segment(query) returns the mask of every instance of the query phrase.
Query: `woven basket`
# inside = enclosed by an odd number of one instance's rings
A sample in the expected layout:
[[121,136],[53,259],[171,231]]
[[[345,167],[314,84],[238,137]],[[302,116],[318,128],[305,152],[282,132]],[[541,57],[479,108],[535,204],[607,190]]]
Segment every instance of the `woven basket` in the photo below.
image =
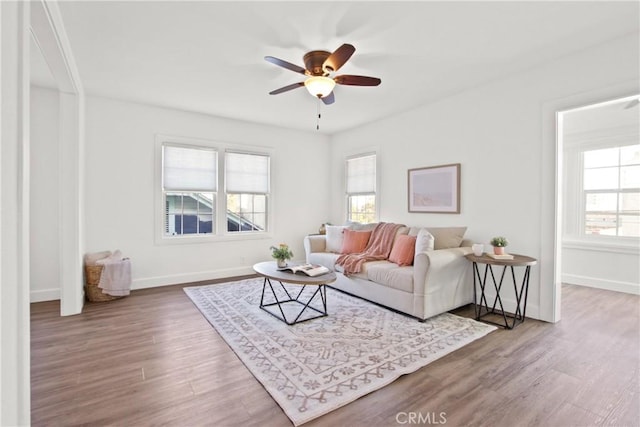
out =
[[102,265],[99,265],[85,259],[85,295],[87,300],[91,302],[104,302],[122,298],[122,296],[113,296],[103,293],[101,288],[98,287],[103,267]]

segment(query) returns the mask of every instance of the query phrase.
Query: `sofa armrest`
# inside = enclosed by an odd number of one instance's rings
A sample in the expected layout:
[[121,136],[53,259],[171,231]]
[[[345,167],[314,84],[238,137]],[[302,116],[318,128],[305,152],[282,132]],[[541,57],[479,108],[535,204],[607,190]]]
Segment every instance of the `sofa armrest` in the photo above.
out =
[[308,258],[310,253],[322,252],[326,252],[326,235],[307,235],[304,239],[303,243],[307,261],[308,262]]
[[442,249],[430,251],[419,252],[415,255],[414,262],[414,294],[419,295],[424,295],[436,292],[443,287],[453,282],[457,284],[469,266],[469,262],[464,256],[473,252],[470,247],[460,247],[458,248]]

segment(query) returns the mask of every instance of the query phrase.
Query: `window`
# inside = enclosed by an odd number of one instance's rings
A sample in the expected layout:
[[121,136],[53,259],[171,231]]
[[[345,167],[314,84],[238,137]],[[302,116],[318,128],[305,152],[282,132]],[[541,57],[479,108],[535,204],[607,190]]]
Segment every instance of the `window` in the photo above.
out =
[[270,227],[270,152],[261,152],[260,147],[253,151],[239,151],[236,145],[158,135],[156,139],[156,152],[158,159],[156,174],[158,181],[156,189],[156,243],[165,244],[234,239],[250,239],[264,237]]
[[227,218],[227,232],[240,232],[263,231],[267,229],[267,199],[269,191],[270,163],[269,156],[259,154],[232,152],[226,152],[225,157],[225,171]]
[[365,223],[375,222],[377,217],[376,212],[376,154],[365,154],[346,159],[346,184],[347,206],[347,220]]
[[217,152],[213,149],[164,145],[162,158],[163,168],[163,199],[165,208],[164,221],[164,235],[169,236],[198,235],[214,233],[215,203],[215,198],[217,187]]
[[640,237],[640,144],[585,151],[583,153],[583,182],[584,226],[583,231],[585,235],[598,235],[628,237]]

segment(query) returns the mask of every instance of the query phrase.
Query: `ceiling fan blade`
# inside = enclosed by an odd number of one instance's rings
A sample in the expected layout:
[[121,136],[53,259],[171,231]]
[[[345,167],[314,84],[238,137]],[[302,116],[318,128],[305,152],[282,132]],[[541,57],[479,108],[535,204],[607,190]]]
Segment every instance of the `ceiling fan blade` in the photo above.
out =
[[345,85],[364,86],[377,86],[382,82],[379,78],[363,76],[351,75],[342,75],[340,76],[336,76],[334,79],[337,84]]
[[269,92],[270,95],[274,95],[282,93],[300,87],[304,86],[304,82],[300,82],[285,86],[281,88]]
[[333,90],[331,93],[323,98],[321,98],[323,103],[326,105],[329,105],[334,103],[335,102],[335,98]]
[[263,58],[267,61],[271,63],[290,70],[301,74],[306,74],[306,70],[303,68],[299,66],[277,58],[270,56],[266,56]]
[[335,72],[345,64],[353,54],[355,51],[355,46],[348,44],[343,44],[326,59],[323,64],[323,70],[331,72]]

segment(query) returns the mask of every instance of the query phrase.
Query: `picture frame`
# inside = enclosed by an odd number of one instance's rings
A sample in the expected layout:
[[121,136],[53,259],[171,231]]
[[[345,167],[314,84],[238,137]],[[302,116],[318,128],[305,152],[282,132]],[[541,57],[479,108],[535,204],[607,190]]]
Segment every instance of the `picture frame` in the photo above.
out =
[[461,163],[450,164],[418,168],[408,170],[408,211],[416,213],[443,213],[460,214],[460,187]]

